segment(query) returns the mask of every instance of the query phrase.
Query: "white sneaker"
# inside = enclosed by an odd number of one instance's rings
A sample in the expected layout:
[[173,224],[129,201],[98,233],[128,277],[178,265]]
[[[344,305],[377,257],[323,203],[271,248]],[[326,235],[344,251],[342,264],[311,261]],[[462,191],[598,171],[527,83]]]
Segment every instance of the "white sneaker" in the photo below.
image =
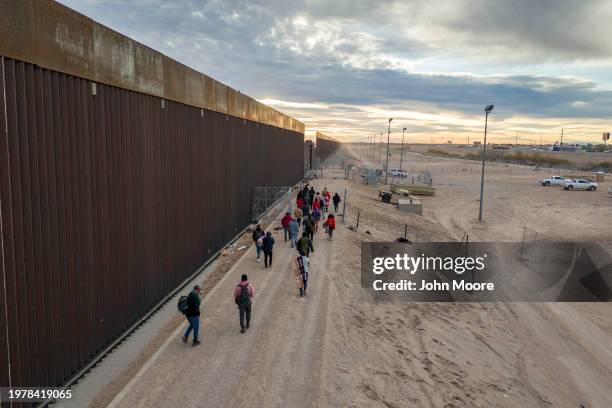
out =
[[260,259],[258,257],[257,262],[260,262]]

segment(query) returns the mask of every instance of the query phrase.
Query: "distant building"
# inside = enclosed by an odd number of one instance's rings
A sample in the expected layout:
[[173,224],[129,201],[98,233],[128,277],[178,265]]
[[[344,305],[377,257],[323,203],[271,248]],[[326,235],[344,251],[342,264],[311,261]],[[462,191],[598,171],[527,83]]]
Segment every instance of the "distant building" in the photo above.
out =
[[474,147],[480,146],[481,144],[481,142],[479,141],[474,141],[473,144]]

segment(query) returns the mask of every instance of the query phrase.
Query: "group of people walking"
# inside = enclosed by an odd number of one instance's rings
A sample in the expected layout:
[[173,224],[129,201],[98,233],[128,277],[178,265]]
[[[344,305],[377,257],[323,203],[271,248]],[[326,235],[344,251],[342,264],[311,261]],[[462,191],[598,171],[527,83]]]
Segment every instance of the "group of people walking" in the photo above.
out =
[[[310,255],[314,250],[313,242],[314,236],[319,230],[319,222],[327,216],[322,226],[331,241],[336,227],[335,218],[329,206],[333,203],[333,211],[337,213],[341,199],[337,192],[332,196],[326,187],[322,192],[316,192],[314,188],[306,184],[298,193],[296,199],[296,207],[292,214],[288,211],[281,220],[281,224],[284,231],[284,242],[290,241],[291,248],[296,248],[298,255],[294,263],[294,271],[296,283],[301,297],[307,295],[307,291],[310,263]],[[196,285],[187,297],[182,297],[179,301],[179,309],[186,315],[189,325],[181,340],[187,344],[189,336],[193,332],[193,346],[200,344],[199,337],[200,296],[202,292],[200,286]],[[252,300],[256,291],[244,273],[234,289],[233,294],[234,301],[238,308],[241,334],[250,328]],[[256,259],[259,263],[262,251],[264,255],[264,267],[272,266],[273,256],[273,249],[275,242],[271,232],[264,232],[258,224],[251,235],[256,247]],[[303,232],[300,238],[300,228]]]
[[[316,192],[314,188],[306,184],[303,189],[298,192],[296,199],[296,207],[292,216],[287,212],[281,221],[285,234],[285,241],[289,240],[292,248],[296,247],[298,254],[294,266],[294,271],[296,283],[300,296],[306,296],[307,292],[310,264],[310,255],[314,250],[313,242],[314,236],[319,230],[319,223],[327,215],[327,219],[323,222],[323,227],[331,240],[336,227],[334,214],[330,210],[330,202],[334,207],[336,213],[341,199],[337,193],[332,197],[326,187],[322,192]],[[302,229],[302,236],[298,238],[300,225]]]

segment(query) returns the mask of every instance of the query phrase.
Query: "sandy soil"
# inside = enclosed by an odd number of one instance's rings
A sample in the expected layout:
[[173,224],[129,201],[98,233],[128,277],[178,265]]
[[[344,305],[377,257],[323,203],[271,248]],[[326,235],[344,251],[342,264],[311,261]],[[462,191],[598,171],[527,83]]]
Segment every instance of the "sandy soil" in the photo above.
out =
[[[295,254],[276,232],[274,268],[266,269],[256,261],[251,247],[205,299],[202,322],[203,344],[196,348],[183,345],[177,336],[125,391],[117,406],[215,407],[221,406],[336,407],[581,407],[609,407],[612,396],[612,309],[609,304],[486,303],[482,304],[374,303],[360,288],[360,242],[365,241],[389,241],[403,235],[406,224],[409,240],[436,241],[460,239],[467,232],[472,240],[520,241],[524,227],[550,237],[612,242],[612,200],[606,196],[607,183],[597,192],[567,192],[558,188],[537,186],[536,181],[542,175],[518,166],[488,165],[484,223],[477,223],[480,168],[476,162],[433,158],[409,153],[403,167],[416,172],[426,170],[432,171],[437,196],[423,198],[424,216],[405,214],[378,200],[375,188],[342,179],[344,170],[325,168],[325,179],[316,180],[314,185],[342,193],[347,188],[346,226],[340,226],[331,243],[320,234],[315,239],[309,296],[298,298],[291,276],[291,262]],[[254,309],[253,327],[245,334],[240,334],[231,292],[241,273],[248,273],[258,292]],[[355,225],[359,214],[359,231],[348,230],[347,225]],[[397,167],[395,151],[389,167]]]
[[[508,149],[498,150],[493,150],[503,153],[511,153],[519,151],[528,155],[536,153],[542,156],[547,157],[565,159],[570,161],[579,167],[586,166],[590,166],[605,162],[612,162],[612,153],[594,152],[584,152],[580,151],[574,152],[551,152],[544,150],[535,150],[529,147],[521,146],[515,147],[513,146]],[[408,144],[407,148],[416,153],[424,153],[430,148],[446,151],[450,153],[462,154],[469,153],[476,153],[480,152],[480,147],[467,146],[463,145],[439,145],[417,144]],[[399,149],[397,145],[394,148]]]

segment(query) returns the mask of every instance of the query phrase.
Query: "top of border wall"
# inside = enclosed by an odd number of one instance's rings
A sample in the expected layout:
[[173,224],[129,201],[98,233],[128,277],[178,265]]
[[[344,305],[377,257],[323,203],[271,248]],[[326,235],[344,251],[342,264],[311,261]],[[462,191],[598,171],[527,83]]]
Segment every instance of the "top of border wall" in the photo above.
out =
[[338,140],[324,134],[318,131],[316,133],[316,139],[327,140],[335,142],[340,143]]
[[269,107],[217,81],[119,33],[63,5],[51,0],[2,0],[0,4],[0,55],[35,64],[41,67],[88,79],[93,81],[155,96],[257,122],[303,133],[305,128],[304,124]]

